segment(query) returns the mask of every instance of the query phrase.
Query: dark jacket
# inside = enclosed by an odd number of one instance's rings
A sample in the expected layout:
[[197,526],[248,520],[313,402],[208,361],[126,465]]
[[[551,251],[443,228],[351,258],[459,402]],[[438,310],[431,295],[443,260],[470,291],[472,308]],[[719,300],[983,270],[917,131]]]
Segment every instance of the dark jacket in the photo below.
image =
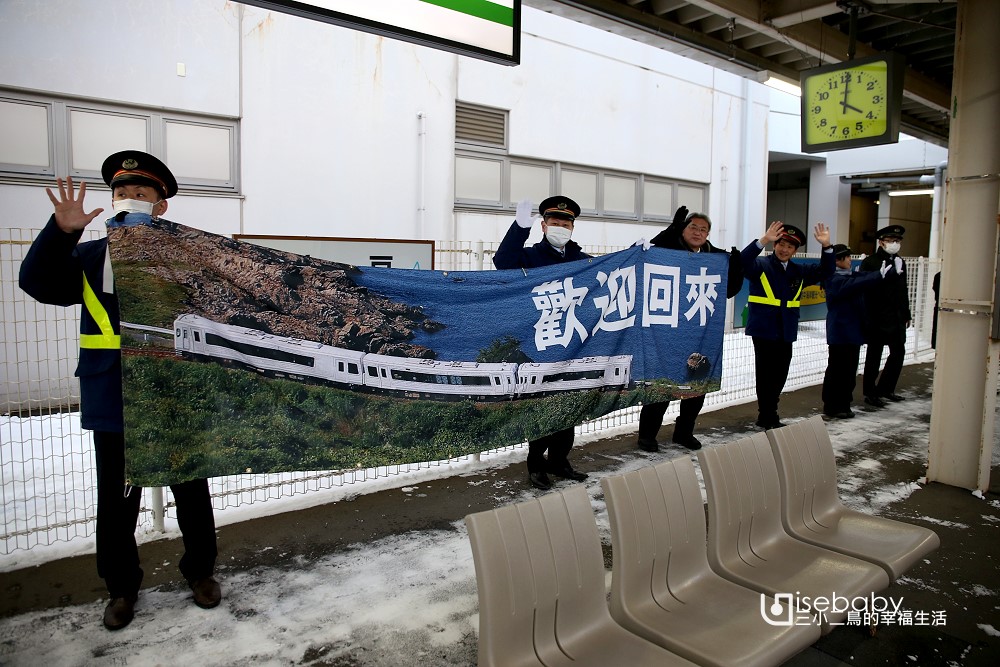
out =
[[753,241],[740,253],[745,275],[750,284],[749,314],[745,334],[750,336],[773,341],[794,342],[797,337],[797,327],[800,316],[799,300],[804,286],[816,284],[832,275],[835,269],[835,259],[832,250],[822,252],[819,266],[802,266],[789,259],[786,270],[774,255],[759,257],[762,250],[757,241]]
[[[734,247],[728,251],[715,247],[707,240],[699,252],[720,253],[730,252],[726,298],[732,298],[741,290],[743,282],[743,268],[739,251]],[[669,226],[651,239],[650,243],[655,246],[668,249],[692,251],[683,239],[682,233],[688,221],[682,218],[675,221]]]
[[532,268],[589,258],[588,254],[584,253],[579,245],[571,240],[567,242],[564,254],[555,249],[544,237],[540,242],[528,247],[523,247],[530,234],[530,228],[522,228],[515,222],[511,226],[494,255],[493,261],[496,269]]
[[[902,272],[887,274],[885,279],[866,293],[865,299],[868,322],[868,342],[877,342],[881,340],[896,340],[905,336],[907,322],[912,320],[906,278],[906,269],[904,261]],[[878,272],[884,262],[893,263],[894,255],[890,255],[880,246],[875,253],[862,261],[860,269],[863,272]]]
[[[83,231],[68,234],[58,228],[53,215],[31,246],[20,267],[19,287],[39,302],[63,306],[83,304],[86,285],[100,306],[92,304],[81,309],[80,336],[98,337],[109,334],[120,336],[119,308],[116,294],[104,292],[104,268],[108,239],[79,243]],[[81,394],[81,426],[89,430],[123,432],[123,410],[120,348],[81,348],[75,375],[80,378]],[[103,310],[108,314],[104,330],[91,314]]]
[[865,333],[866,318],[864,292],[872,288],[884,278],[877,272],[867,273],[842,273],[838,271],[824,281],[824,286],[828,313],[826,323],[827,343],[831,345],[847,344],[860,346],[866,342]]

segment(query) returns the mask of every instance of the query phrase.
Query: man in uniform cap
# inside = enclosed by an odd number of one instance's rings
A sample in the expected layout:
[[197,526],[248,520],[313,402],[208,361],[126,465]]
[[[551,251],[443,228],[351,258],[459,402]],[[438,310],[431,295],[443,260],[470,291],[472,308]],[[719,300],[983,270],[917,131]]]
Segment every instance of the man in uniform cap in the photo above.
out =
[[[906,279],[905,261],[898,255],[905,230],[901,225],[891,225],[876,231],[876,237],[878,246],[875,253],[863,260],[860,268],[862,272],[879,271],[884,264],[893,264],[894,274],[877,284],[865,297],[867,317],[867,349],[864,368],[863,391],[866,403],[877,408],[886,407],[885,398],[895,402],[904,400],[895,390],[901,371],[905,354],[906,330],[911,322],[911,314]],[[884,347],[889,347],[889,355],[880,374],[881,359]]]
[[[557,195],[543,200],[538,208],[541,217],[542,240],[529,247],[525,247],[533,222],[531,215],[532,207],[531,201],[520,201],[517,206],[515,219],[495,253],[493,261],[497,269],[532,268],[573,261],[590,257],[571,238],[576,219],[582,211],[577,203],[568,197]],[[569,427],[529,442],[527,462],[529,481],[534,487],[544,490],[550,489],[552,485],[549,474],[578,481],[586,479],[587,475],[572,468],[567,458],[574,441],[574,427]]]
[[[85,227],[105,210],[84,211],[85,183],[75,192],[73,180],[57,178],[58,195],[45,189],[55,211],[33,243],[21,265],[19,283],[22,289],[40,302],[59,305],[82,304],[79,364],[77,370],[81,388],[81,426],[93,432],[97,477],[97,517],[96,544],[98,573],[105,581],[111,599],[104,612],[103,623],[111,631],[130,624],[143,576],[134,534],[143,491],[126,483],[119,306],[113,284],[105,284],[108,246],[107,239],[78,243]],[[218,606],[222,590],[213,576],[217,552],[213,509],[207,479],[171,485],[186,552],[178,563],[193,592],[194,602],[203,609]],[[132,150],[111,154],[102,167],[102,177],[111,188],[115,219],[137,212],[155,218],[167,211],[167,199],[177,193],[177,182],[165,164],[147,153]]]
[[[800,297],[805,286],[816,284],[833,273],[835,261],[829,231],[824,223],[817,223],[813,235],[823,248],[820,265],[801,266],[791,260],[805,240],[804,232],[790,225],[773,222],[761,238],[752,242],[741,252],[744,274],[750,283],[749,312],[745,334],[752,337],[754,346],[758,411],[757,425],[765,429],[782,427],[777,409],[780,395],[786,381],[791,361],[793,344],[797,337]],[[773,254],[765,257],[759,256],[767,244],[774,242]]]
[[856,381],[861,344],[865,343],[864,332],[865,313],[864,294],[886,278],[887,274],[894,274],[894,267],[890,264],[883,264],[879,271],[864,273],[851,272],[851,248],[842,244],[836,244],[833,248],[836,264],[836,272],[824,281],[827,308],[826,327],[829,356],[822,389],[823,411],[828,418],[851,418],[855,416],[851,408]]

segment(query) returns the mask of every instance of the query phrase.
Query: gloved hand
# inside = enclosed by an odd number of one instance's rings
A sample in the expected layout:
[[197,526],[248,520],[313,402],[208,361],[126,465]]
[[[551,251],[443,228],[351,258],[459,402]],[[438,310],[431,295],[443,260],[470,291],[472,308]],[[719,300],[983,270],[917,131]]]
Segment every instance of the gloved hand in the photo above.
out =
[[533,221],[531,214],[533,207],[533,201],[525,199],[518,202],[516,209],[515,221],[520,228],[528,229],[532,227]]
[[644,251],[648,251],[652,246],[650,241],[643,237],[636,241],[632,246],[635,247],[641,246]]
[[677,210],[673,219],[673,225],[683,225],[689,213],[689,209],[685,206],[680,206]]
[[883,261],[880,270],[879,268],[880,275],[884,278],[889,271],[893,269],[893,265],[889,262]]
[[903,272],[903,262],[900,257],[896,256],[893,260],[894,266],[897,273],[902,274]]

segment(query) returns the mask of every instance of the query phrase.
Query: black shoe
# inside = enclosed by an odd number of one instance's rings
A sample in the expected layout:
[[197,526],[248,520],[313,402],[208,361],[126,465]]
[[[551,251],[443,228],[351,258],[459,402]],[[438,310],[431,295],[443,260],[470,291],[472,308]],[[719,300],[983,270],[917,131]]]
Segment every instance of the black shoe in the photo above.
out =
[[103,623],[106,628],[113,631],[121,629],[127,626],[134,619],[134,608],[137,601],[137,594],[132,596],[112,598],[105,610],[103,618]]
[[864,401],[867,404],[876,408],[883,408],[887,405],[882,399],[876,396],[865,396]]
[[638,448],[643,451],[650,452],[658,452],[659,450],[658,442],[654,439],[648,439],[640,437],[638,440]]
[[552,487],[552,483],[545,472],[529,472],[529,481],[532,486],[541,490],[550,490]]
[[206,609],[210,609],[218,606],[222,598],[221,587],[214,577],[210,576],[188,582],[192,591],[195,604],[200,607]]
[[889,400],[893,402],[898,402],[906,400],[904,397],[898,394],[894,393],[883,395],[885,396],[881,397]]
[[567,479],[570,479],[576,481],[582,481],[588,478],[588,474],[574,470],[568,463],[561,467],[548,469],[548,474]]
[[678,444],[690,450],[699,450],[702,446],[699,440],[692,435],[685,437],[675,437],[671,440],[674,444]]
[[757,426],[766,430],[770,430],[784,427],[784,425],[777,416],[771,419],[767,419],[759,418],[756,423]]
[[848,409],[849,410],[830,413],[828,412],[824,412],[823,416],[828,419],[849,419],[855,417],[855,413]]

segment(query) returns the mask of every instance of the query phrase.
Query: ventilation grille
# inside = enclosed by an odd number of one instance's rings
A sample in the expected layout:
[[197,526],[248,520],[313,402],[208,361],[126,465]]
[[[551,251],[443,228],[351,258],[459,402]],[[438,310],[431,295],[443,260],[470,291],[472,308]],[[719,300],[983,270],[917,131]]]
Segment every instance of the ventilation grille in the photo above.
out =
[[506,111],[466,105],[459,103],[456,107],[456,141],[501,148],[506,148]]

